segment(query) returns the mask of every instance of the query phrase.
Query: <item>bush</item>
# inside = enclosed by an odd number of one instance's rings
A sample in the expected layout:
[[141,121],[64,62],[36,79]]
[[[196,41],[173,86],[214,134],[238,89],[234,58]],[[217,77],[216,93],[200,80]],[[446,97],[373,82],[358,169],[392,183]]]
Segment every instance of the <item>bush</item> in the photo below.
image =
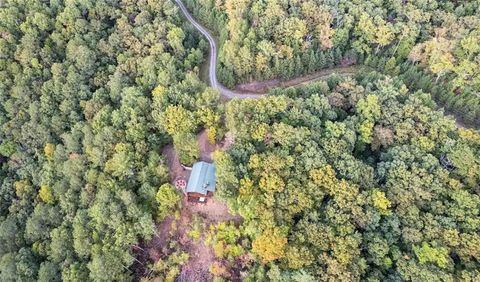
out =
[[159,205],[157,214],[159,220],[162,220],[177,209],[179,208],[181,197],[179,194],[177,189],[171,184],[166,183],[161,186],[158,191],[156,195],[156,200]]

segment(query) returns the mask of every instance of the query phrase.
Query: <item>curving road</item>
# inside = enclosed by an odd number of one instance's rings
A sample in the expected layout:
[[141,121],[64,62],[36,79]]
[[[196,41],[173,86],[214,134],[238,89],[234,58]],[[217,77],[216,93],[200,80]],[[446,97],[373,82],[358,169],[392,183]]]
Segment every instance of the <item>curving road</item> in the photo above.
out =
[[218,82],[216,74],[217,56],[217,47],[216,43],[214,39],[208,31],[200,24],[194,19],[186,8],[181,0],[175,0],[175,1],[188,21],[201,33],[206,37],[209,43],[210,47],[210,52],[209,71],[208,73],[211,87],[217,89],[220,93],[221,96],[228,98],[258,98],[267,94],[261,94],[249,92],[236,92],[229,89],[224,86]]
[[[232,98],[258,98],[267,94],[262,94],[244,91],[240,92],[230,90],[218,82],[216,74],[217,56],[217,46],[215,41],[211,34],[200,24],[193,18],[181,0],[175,0],[175,1],[188,21],[202,34],[206,37],[209,43],[210,47],[209,75],[210,86],[218,90],[221,96],[231,99]],[[455,118],[457,128],[466,128],[466,126]]]
[[[228,99],[235,98],[259,98],[268,94],[251,92],[243,90],[239,91],[230,90],[218,82],[216,73],[217,59],[217,52],[218,48],[212,35],[200,24],[194,19],[181,0],[175,0],[175,1],[188,21],[203,35],[207,38],[210,46],[210,54],[208,74],[211,87],[218,90],[221,96]],[[289,87],[303,84],[320,79],[320,78],[328,76],[334,73],[353,74],[356,72],[349,67],[336,67],[338,68],[326,69],[313,74],[308,75],[283,82],[277,87]]]

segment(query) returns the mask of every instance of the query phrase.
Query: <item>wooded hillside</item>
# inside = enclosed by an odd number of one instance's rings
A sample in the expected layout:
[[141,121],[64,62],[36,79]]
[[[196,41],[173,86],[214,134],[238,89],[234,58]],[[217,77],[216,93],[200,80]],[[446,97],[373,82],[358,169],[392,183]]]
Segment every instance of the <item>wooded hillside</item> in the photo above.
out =
[[476,131],[455,128],[454,121],[431,109],[432,100],[428,94],[408,91],[398,80],[373,73],[355,78],[334,78],[300,89],[276,90],[272,96],[257,100],[241,100],[229,102],[226,111],[226,126],[236,137],[234,146],[227,152],[218,152],[215,159],[218,168],[219,194],[246,220],[240,228],[243,235],[251,243],[242,246],[251,250],[256,262],[246,277],[247,281],[378,281],[475,281],[480,278],[479,265],[480,222],[479,218],[480,134]]
[[[154,219],[167,203],[157,202],[155,197],[160,185],[168,181],[168,172],[161,155],[162,146],[173,141],[162,126],[174,112],[186,113],[186,122],[202,125],[212,111],[204,109],[219,95],[211,91],[204,92],[205,86],[196,75],[204,53],[193,30],[185,25],[174,4],[169,1],[8,1],[0,4],[0,152],[1,156],[0,217],[0,281],[126,281],[132,278],[131,266],[135,259],[134,251],[139,241],[151,238],[155,231]],[[180,150],[189,146],[194,138],[189,135],[177,135],[174,141]],[[173,101],[177,107],[168,107]]]
[[[426,71],[414,75],[415,83],[422,83],[423,78],[431,82],[427,92],[434,92],[436,100],[470,124],[480,126],[480,16],[480,4],[476,1],[357,1],[345,0],[327,1],[227,0],[223,1],[203,0],[187,0],[192,12],[204,23],[218,34],[222,45],[219,55],[220,70],[219,79],[228,86],[252,80],[261,80],[279,77],[288,78],[337,65],[362,64],[372,65],[395,76],[417,66]],[[437,84],[440,90],[431,89]]]
[[[220,94],[220,87],[211,88],[200,78],[207,69],[208,41],[186,20],[175,1],[68,0],[64,1],[10,0],[0,2],[0,281],[184,281],[195,263],[203,263],[199,281],[480,281],[480,131],[480,22],[479,1],[401,0],[377,1],[327,0],[323,1],[231,0],[189,0],[184,2],[199,22],[214,32],[219,43],[218,79],[230,89],[239,83],[275,79],[279,81],[338,66],[358,65],[358,73],[316,77],[317,81],[246,98],[235,92],[235,100]],[[202,158],[197,138],[199,131],[205,146],[219,149],[212,154],[216,169],[215,209],[208,207],[216,219],[202,218],[200,208],[182,209],[182,192],[172,184],[174,175],[167,165],[167,147],[180,171]],[[447,116],[442,107],[457,117]]]

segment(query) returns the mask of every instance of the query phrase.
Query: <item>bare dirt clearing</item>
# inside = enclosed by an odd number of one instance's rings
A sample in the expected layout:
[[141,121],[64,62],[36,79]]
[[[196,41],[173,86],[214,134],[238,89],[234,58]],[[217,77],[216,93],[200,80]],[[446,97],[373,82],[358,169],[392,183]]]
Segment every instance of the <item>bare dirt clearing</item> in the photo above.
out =
[[226,203],[216,199],[212,198],[205,204],[194,204],[190,203],[187,207],[192,214],[196,214],[203,218],[205,223],[212,223],[216,224],[222,222],[230,221],[239,222],[241,219],[241,217],[237,215],[231,215]]
[[180,162],[179,159],[178,155],[175,150],[173,145],[169,143],[163,150],[163,154],[166,160],[166,163],[168,167],[169,171],[170,181],[173,183],[176,179],[181,178],[188,179],[188,177],[190,172],[183,167]]
[[[198,240],[191,240],[186,250],[190,255],[190,260],[183,266],[181,276],[185,277],[186,281],[208,281],[213,278],[209,271],[209,267],[215,262],[216,258],[211,247],[205,245],[205,231]],[[231,220],[237,222],[241,219],[239,216],[231,215],[225,203],[214,199],[209,199],[206,204],[195,204],[184,202],[184,207],[182,210],[182,214],[191,219],[193,215],[198,215],[202,220],[204,224],[204,231],[209,230],[210,225]]]
[[[180,277],[179,281],[210,281],[213,279],[209,269],[212,264],[217,260],[211,247],[205,244],[206,234],[212,224],[229,221],[240,222],[241,218],[237,215],[231,215],[225,203],[211,198],[206,204],[196,204],[187,202],[185,198],[182,201],[182,207],[178,215],[171,215],[158,225],[156,229],[156,234],[150,241],[143,245],[144,253],[138,258],[145,266],[148,262],[153,263],[166,257],[175,251],[181,251],[189,254],[189,259],[187,263],[181,267]],[[196,239],[192,238],[188,233],[193,230],[192,221],[194,216],[198,216],[202,223],[202,231],[200,237]],[[178,243],[172,250],[172,242]]]
[[[183,196],[181,209],[177,214],[169,216],[156,226],[155,235],[150,241],[142,244],[143,251],[139,253],[138,259],[142,266],[137,272],[144,272],[143,276],[148,275],[146,265],[149,263],[154,263],[165,258],[172,253],[176,251],[181,251],[189,254],[189,260],[181,268],[178,281],[211,281],[213,278],[210,272],[209,268],[217,259],[211,247],[205,245],[206,234],[211,225],[229,221],[233,221],[237,223],[241,222],[241,216],[230,214],[228,207],[224,202],[212,198],[208,199],[207,203],[202,204],[189,202]],[[170,178],[171,182],[180,177],[188,179],[190,171],[183,168],[179,161],[178,155],[172,145],[169,145],[164,148],[163,153],[165,157],[169,168]],[[220,148],[220,145],[209,143],[206,130],[202,130],[197,136],[197,140],[200,152],[200,160],[210,162],[212,161],[211,155],[213,151]],[[195,219],[201,222],[201,231],[199,237],[195,238],[188,234],[197,227],[194,226]],[[176,241],[176,245],[171,244]]]

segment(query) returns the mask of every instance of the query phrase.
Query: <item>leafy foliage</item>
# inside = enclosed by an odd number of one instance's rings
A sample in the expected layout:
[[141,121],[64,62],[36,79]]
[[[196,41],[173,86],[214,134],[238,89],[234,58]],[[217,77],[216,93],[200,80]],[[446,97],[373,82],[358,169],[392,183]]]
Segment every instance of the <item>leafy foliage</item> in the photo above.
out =
[[[195,136],[201,127],[207,129],[209,142],[221,141],[226,131],[233,141],[228,150],[214,152],[218,183],[216,196],[227,201],[230,208],[242,216],[241,223],[215,223],[206,235],[195,229],[190,235],[197,240],[206,236],[217,257],[209,271],[219,280],[239,277],[247,281],[404,281],[479,281],[480,239],[480,132],[472,129],[455,129],[455,122],[436,110],[432,97],[471,124],[480,124],[479,1],[326,1],[188,0],[187,5],[219,36],[219,79],[228,86],[257,79],[284,79],[334,66],[364,64],[398,78],[388,78],[376,72],[363,72],[352,78],[334,76],[301,88],[278,90],[261,99],[234,100],[222,105],[218,91],[207,87],[198,78],[207,44],[182,18],[173,1],[27,1],[7,0],[0,8],[0,281],[131,281],[138,266],[137,250],[157,232],[154,219],[163,220],[179,207],[180,194],[168,182],[168,172],[160,151],[171,142],[183,164],[192,164],[200,156]],[[171,241],[164,257],[150,267],[155,277],[174,282],[191,256],[178,250],[179,242]]]
[[[5,281],[125,281],[132,280],[138,242],[149,240],[153,236],[155,214],[165,217],[177,204],[179,197],[168,184],[168,173],[160,150],[173,139],[188,158],[197,157],[188,138],[175,138],[179,133],[193,135],[201,122],[197,123],[193,117],[216,102],[217,92],[207,89],[197,76],[203,48],[189,26],[185,28],[183,20],[171,1],[118,2],[114,1],[54,1],[48,2],[10,0],[0,5],[0,122],[1,129],[0,218],[0,280]],[[219,116],[214,106],[210,116]]]
[[246,279],[269,279],[277,281],[362,280],[414,280],[420,278],[427,280],[458,279],[477,277],[477,252],[473,251],[480,228],[478,217],[479,208],[477,163],[479,158],[478,131],[455,128],[454,121],[443,116],[442,112],[433,110],[430,96],[420,91],[410,92],[399,79],[392,79],[374,72],[359,74],[355,79],[331,77],[327,81],[329,89],[313,85],[293,89],[277,90],[271,95],[254,102],[250,100],[233,100],[226,106],[226,122],[231,135],[235,135],[235,144],[226,152],[217,152],[218,194],[228,201],[230,206],[243,217],[242,233],[251,240],[251,251],[257,258]]
[[[443,104],[469,124],[480,125],[480,114],[479,109],[480,75],[477,70],[480,66],[480,29],[480,4],[475,1],[416,1],[412,2],[398,1],[353,1],[349,0],[321,1],[304,0],[292,3],[287,1],[231,0],[222,1],[204,0],[187,0],[187,4],[198,19],[217,33],[222,44],[219,53],[219,78],[225,85],[232,87],[239,83],[265,79],[288,78],[330,67],[366,63],[390,75],[406,75],[406,69],[411,72],[408,78],[415,87],[421,85],[424,91],[433,93],[435,99]],[[360,125],[365,141],[370,141],[371,123],[367,122]]]
[[156,200],[159,206],[158,210],[158,214],[159,220],[163,220],[168,215],[173,213],[178,206],[179,206],[181,197],[178,192],[175,186],[171,184],[166,183],[161,186],[158,191],[156,195]]

